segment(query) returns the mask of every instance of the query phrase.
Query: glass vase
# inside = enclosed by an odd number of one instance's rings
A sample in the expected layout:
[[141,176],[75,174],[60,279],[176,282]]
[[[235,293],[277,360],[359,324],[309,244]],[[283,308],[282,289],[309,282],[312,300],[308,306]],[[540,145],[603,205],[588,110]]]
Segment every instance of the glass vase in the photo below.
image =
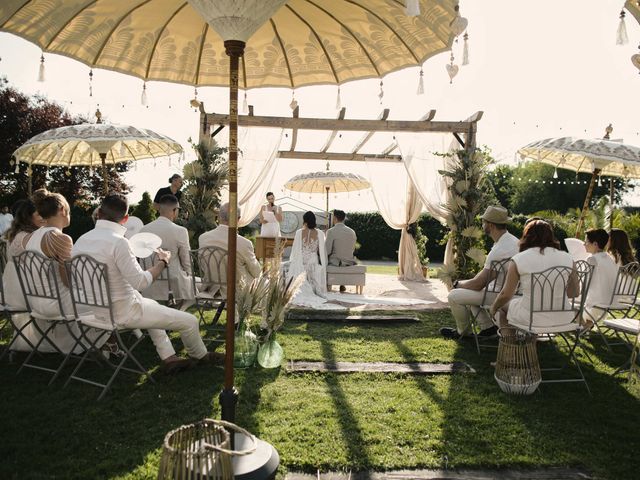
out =
[[283,355],[283,350],[279,343],[275,340],[275,334],[272,334],[266,342],[259,346],[257,358],[259,365],[265,368],[277,368],[281,366]]
[[234,341],[235,345],[234,352],[234,368],[247,368],[252,366],[255,364],[259,343],[255,334],[250,329],[242,328],[235,332]]

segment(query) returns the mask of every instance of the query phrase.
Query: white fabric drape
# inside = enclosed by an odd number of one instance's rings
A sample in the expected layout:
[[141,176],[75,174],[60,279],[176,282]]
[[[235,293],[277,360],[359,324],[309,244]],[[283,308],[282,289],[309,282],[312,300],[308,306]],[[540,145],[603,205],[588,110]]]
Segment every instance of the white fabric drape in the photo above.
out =
[[265,195],[271,187],[278,162],[278,153],[284,130],[279,128],[252,128],[242,127],[239,129],[238,158],[239,169],[238,174],[238,196],[241,215],[238,221],[238,227],[247,225],[258,215],[261,206],[265,201]]
[[[440,174],[438,170],[448,170],[454,160],[450,157],[437,156],[434,152],[443,153],[449,153],[460,148],[459,143],[448,133],[396,133],[396,139],[407,172],[427,212],[446,226],[446,211],[444,207],[447,203],[450,196],[448,179]],[[453,262],[453,252],[451,240],[446,244],[444,264],[450,266]]]
[[422,201],[413,187],[405,168],[399,163],[380,162],[373,158],[365,158],[373,195],[378,209],[386,223],[391,227],[397,230],[401,230],[401,236],[398,253],[399,263],[399,280],[420,281],[424,280],[421,263],[418,256],[415,240],[406,230],[407,226],[417,220],[422,210]]

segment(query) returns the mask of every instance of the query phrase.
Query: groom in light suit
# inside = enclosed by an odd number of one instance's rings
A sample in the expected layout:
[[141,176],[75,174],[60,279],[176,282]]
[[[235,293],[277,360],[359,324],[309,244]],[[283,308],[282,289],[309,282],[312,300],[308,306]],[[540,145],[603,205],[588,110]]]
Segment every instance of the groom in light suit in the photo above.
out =
[[[165,194],[158,200],[158,209],[160,216],[154,221],[144,226],[140,231],[156,234],[162,239],[161,248],[172,253],[169,268],[169,272],[173,294],[176,300],[184,300],[193,299],[194,295],[192,286],[189,236],[187,229],[174,223],[180,211],[180,206],[177,197],[172,194]],[[154,282],[150,287],[142,292],[143,296],[157,300],[167,300],[168,294],[167,285]]]
[[[325,244],[329,265],[340,266],[351,266],[357,263],[353,254],[357,239],[355,231],[343,223],[346,217],[345,211],[335,209],[333,212],[333,220],[334,226],[327,231]],[[346,291],[345,286],[340,285],[340,292]]]

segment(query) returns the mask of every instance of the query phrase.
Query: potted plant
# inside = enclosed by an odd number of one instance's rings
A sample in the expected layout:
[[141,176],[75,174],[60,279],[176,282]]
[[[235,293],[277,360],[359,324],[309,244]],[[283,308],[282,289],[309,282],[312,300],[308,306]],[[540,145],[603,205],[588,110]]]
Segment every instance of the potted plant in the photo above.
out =
[[234,351],[234,366],[238,368],[246,368],[254,365],[258,350],[258,340],[256,335],[252,330],[251,319],[251,315],[261,311],[268,288],[268,281],[266,277],[262,275],[250,282],[240,281],[236,296],[236,331],[234,339],[235,346]]

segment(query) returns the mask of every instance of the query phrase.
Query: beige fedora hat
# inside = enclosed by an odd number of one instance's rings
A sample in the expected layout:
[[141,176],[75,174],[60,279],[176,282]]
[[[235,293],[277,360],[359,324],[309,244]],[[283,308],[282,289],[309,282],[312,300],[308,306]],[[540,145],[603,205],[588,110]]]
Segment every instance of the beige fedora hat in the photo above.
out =
[[486,221],[491,223],[498,224],[506,224],[511,221],[511,217],[508,216],[508,213],[506,208],[499,206],[489,206],[484,213],[481,218]]

